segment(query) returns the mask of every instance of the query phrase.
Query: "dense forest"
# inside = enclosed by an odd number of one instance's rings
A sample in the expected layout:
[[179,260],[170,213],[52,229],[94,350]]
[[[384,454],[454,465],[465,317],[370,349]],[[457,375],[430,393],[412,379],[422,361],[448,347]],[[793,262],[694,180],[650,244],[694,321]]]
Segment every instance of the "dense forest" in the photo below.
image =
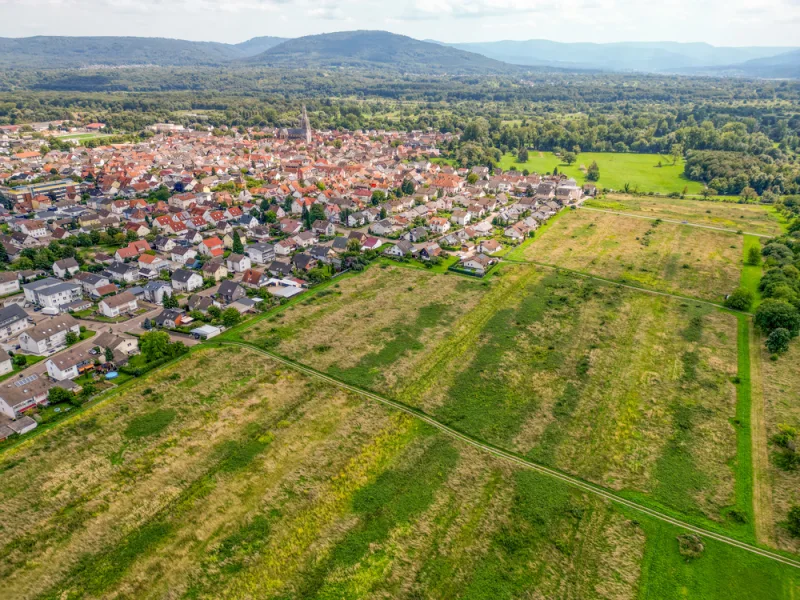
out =
[[282,127],[295,123],[302,103],[308,104],[313,126],[320,129],[370,129],[433,130],[462,133],[461,140],[444,151],[463,164],[492,164],[505,152],[522,150],[685,154],[687,177],[703,182],[718,193],[737,194],[754,189],[755,193],[800,193],[800,166],[796,157],[800,146],[800,83],[792,82],[584,73],[540,73],[518,78],[498,76],[394,76],[381,71],[338,70],[225,69],[133,68],[61,71],[0,71],[0,125],[60,119],[101,120],[114,132],[136,133],[153,123],[163,121],[215,127]]

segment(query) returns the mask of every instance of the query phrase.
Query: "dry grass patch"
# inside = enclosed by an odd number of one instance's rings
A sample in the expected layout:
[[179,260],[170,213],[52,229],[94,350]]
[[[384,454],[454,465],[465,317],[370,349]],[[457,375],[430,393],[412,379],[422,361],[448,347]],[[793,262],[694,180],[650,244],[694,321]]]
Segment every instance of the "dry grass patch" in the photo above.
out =
[[604,199],[590,200],[586,205],[591,207],[651,217],[680,221],[686,221],[690,223],[767,235],[780,235],[783,229],[778,214],[773,207],[750,204],[741,204],[734,202],[708,201],[685,199],[639,197],[611,194]]
[[473,309],[487,288],[480,283],[451,275],[432,274],[425,271],[395,267],[382,268],[374,266],[357,277],[346,279],[303,302],[243,332],[244,339],[264,346],[278,353],[340,377],[352,383],[391,392],[414,376],[417,366],[448,332],[459,318]]
[[[763,345],[760,345],[761,356],[763,398],[765,405],[765,418],[767,438],[771,440],[780,430],[780,425],[788,425],[800,431],[800,345],[794,342],[787,353],[783,355],[776,361],[772,361]],[[772,486],[773,508],[775,523],[775,536],[780,547],[796,552],[800,552],[800,539],[790,536],[784,525],[790,508],[795,505],[800,505],[800,468],[788,469],[781,457],[781,448],[773,442],[767,441],[770,458],[768,475]],[[796,439],[795,443],[800,445],[800,439]]]
[[524,255],[526,259],[584,272],[661,291],[716,301],[720,301],[739,285],[743,238],[733,234],[662,222],[658,224],[653,221],[578,209],[562,216],[539,238],[527,248]]

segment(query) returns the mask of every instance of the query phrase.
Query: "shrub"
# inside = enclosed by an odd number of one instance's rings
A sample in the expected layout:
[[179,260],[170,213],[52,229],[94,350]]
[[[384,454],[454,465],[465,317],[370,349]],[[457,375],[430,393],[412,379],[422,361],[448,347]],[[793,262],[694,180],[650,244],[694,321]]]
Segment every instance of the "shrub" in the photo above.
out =
[[780,300],[768,299],[763,302],[756,311],[755,320],[756,325],[763,331],[768,334],[777,329],[787,329],[792,337],[796,337],[800,331],[800,314],[796,308],[787,302]]
[[791,340],[791,334],[787,329],[779,328],[771,332],[766,341],[765,344],[770,353],[779,354],[786,352],[789,348],[789,344]]
[[679,551],[681,555],[687,558],[687,560],[698,558],[703,554],[705,547],[700,537],[694,534],[682,534],[677,537],[679,545]]
[[787,527],[790,533],[794,537],[800,537],[800,506],[796,505],[789,510],[788,516]]
[[751,308],[754,298],[753,293],[745,288],[741,287],[735,290],[725,301],[725,306],[731,309],[741,311],[746,311]]

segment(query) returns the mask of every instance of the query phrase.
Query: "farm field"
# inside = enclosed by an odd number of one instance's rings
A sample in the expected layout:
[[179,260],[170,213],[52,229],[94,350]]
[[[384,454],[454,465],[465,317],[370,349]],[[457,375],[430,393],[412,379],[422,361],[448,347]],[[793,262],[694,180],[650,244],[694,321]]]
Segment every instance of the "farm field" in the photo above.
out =
[[782,424],[800,431],[800,348],[794,343],[790,346],[790,350],[776,361],[771,361],[767,351],[762,342],[759,346],[761,354],[761,378],[764,408],[764,418],[767,439],[762,441],[765,445],[768,459],[766,479],[771,487],[773,526],[773,536],[779,546],[800,554],[800,540],[790,536],[785,526],[787,516],[790,506],[800,504],[800,470],[787,468],[782,458],[781,449],[772,439],[780,433]]
[[[361,276],[343,280],[338,289],[285,310],[283,317],[266,319],[243,331],[241,338],[355,385],[375,390],[420,408],[466,433],[609,487],[647,495],[682,512],[725,522],[730,509],[749,511],[744,498],[735,498],[735,474],[729,465],[736,459],[737,432],[730,422],[736,416],[737,318],[723,311],[591,282],[582,278],[529,266],[505,266],[484,285],[458,278],[413,270],[371,268]],[[424,315],[457,290],[458,310],[439,324]],[[694,446],[692,458],[679,449],[690,442]],[[369,334],[374,331],[388,332],[384,338]],[[414,285],[399,286],[412,275]]]
[[[505,170],[515,169],[519,171],[527,170],[539,173],[552,173],[555,168],[573,178],[580,184],[586,183],[585,170],[595,160],[600,168],[600,179],[595,183],[599,189],[622,190],[627,183],[631,190],[637,189],[641,192],[651,192],[667,194],[672,192],[694,194],[699,194],[704,186],[700,183],[686,179],[683,175],[684,164],[681,159],[673,166],[671,157],[654,154],[616,153],[581,153],[577,155],[577,162],[570,166],[562,163],[561,159],[550,152],[540,152],[532,150],[529,154],[529,160],[524,163],[518,163],[516,155],[508,154],[501,159],[499,166]],[[657,166],[660,161],[662,166]]]
[[241,338],[360,386],[387,392],[395,391],[411,381],[419,365],[437,346],[463,315],[473,310],[481,298],[497,287],[450,274],[435,274],[425,270],[386,265],[375,265],[356,277],[347,278],[268,319],[259,321],[242,332]]
[[799,588],[796,570],[707,539],[702,556],[689,560],[679,554],[679,529],[615,506],[532,472],[522,470],[434,432],[418,422],[291,371],[250,350],[204,348],[127,388],[122,394],[0,456],[2,524],[0,550],[4,595],[9,600],[47,598],[516,598],[670,599],[681,596],[713,599],[794,598]]
[[709,201],[686,199],[658,198],[639,197],[611,194],[603,199],[588,200],[583,204],[588,207],[634,214],[667,220],[684,221],[691,223],[764,235],[776,236],[783,234],[783,225],[779,214],[772,207],[752,204],[740,204],[732,202]]
[[576,210],[563,215],[526,248],[522,256],[524,259],[579,271],[655,290],[719,302],[739,285],[743,258],[743,237],[735,234],[586,210]]
[[576,276],[543,270],[532,274],[504,274],[519,279],[521,286],[496,307],[496,312],[451,352],[449,362],[420,377],[423,382],[403,398],[459,430],[542,463],[621,491],[645,495],[652,501],[688,514],[724,523],[725,527],[746,531],[736,519],[729,518],[732,510],[749,513],[748,498],[736,497],[737,429],[731,424],[737,413],[737,318],[723,311],[596,283]]

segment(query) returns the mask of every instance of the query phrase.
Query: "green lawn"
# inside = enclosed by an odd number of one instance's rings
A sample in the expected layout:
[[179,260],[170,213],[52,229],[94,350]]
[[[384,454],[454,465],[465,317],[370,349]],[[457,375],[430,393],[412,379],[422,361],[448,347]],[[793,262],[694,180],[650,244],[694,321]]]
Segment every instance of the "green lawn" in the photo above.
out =
[[741,286],[749,290],[753,293],[754,299],[752,310],[755,310],[761,302],[761,295],[759,289],[759,284],[763,273],[761,265],[749,265],[746,263],[749,251],[751,247],[761,248],[761,244],[758,237],[750,235],[745,235],[744,238],[743,264],[741,278]]
[[12,377],[21,371],[47,358],[43,356],[25,355],[27,360],[27,364],[20,368],[15,367],[11,372],[4,375],[0,377],[0,382],[8,379]]
[[[602,189],[622,190],[627,183],[632,191],[637,188],[641,192],[669,193],[674,192],[681,193],[686,187],[689,194],[699,194],[703,188],[702,184],[683,178],[683,160],[673,166],[671,157],[662,156],[654,154],[580,153],[575,164],[568,166],[552,153],[531,151],[527,163],[518,163],[516,155],[508,154],[501,159],[499,165],[503,170],[514,169],[521,171],[527,169],[532,172],[543,173],[552,173],[555,168],[582,183],[586,182],[582,167],[587,168],[593,161],[597,162],[600,169],[600,178],[596,185]],[[657,166],[660,160],[662,167]]]

